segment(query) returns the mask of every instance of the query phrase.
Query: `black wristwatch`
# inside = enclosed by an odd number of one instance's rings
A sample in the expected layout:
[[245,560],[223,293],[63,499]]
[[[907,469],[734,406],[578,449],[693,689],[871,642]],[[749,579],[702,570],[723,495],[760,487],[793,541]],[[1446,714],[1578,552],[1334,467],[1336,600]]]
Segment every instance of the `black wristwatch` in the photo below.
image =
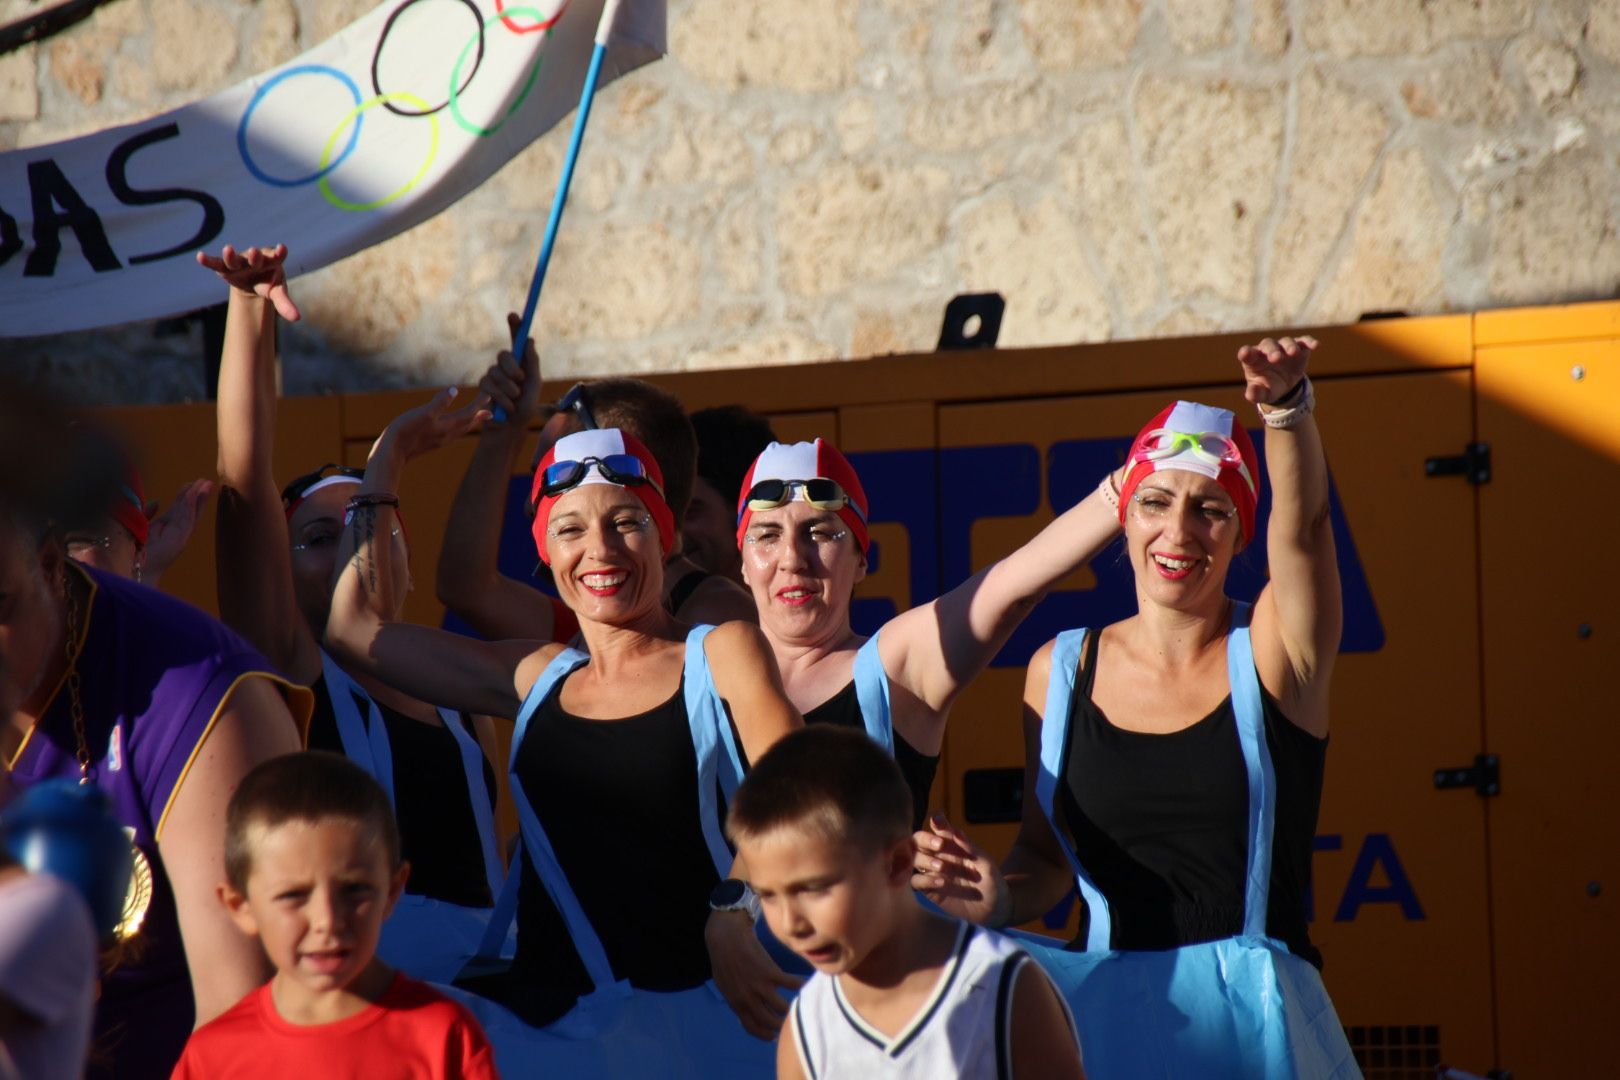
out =
[[732,877],[718,882],[711,891],[709,901],[711,912],[737,911],[744,912],[756,921],[760,918],[761,905],[758,897],[747,882]]

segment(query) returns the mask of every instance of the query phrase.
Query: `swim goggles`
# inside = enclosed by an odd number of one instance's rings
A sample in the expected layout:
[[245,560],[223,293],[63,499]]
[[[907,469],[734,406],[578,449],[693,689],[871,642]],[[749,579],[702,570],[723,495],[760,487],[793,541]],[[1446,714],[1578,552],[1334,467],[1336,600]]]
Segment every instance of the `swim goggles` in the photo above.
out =
[[1213,467],[1226,466],[1246,471],[1241,451],[1233,440],[1217,431],[1192,434],[1161,428],[1149,432],[1140,437],[1132,462],[1156,462],[1188,452]]
[[664,490],[649,474],[641,459],[631,454],[609,454],[601,457],[591,456],[578,460],[555,462],[544,470],[541,479],[540,498],[553,497],[579,486],[586,478],[593,464],[604,481],[623,487],[649,485],[662,496]]
[[794,499],[793,491],[797,489],[802,492],[804,500],[818,510],[835,511],[849,507],[865,522],[866,516],[838,483],[827,477],[788,480],[770,479],[760,481],[750,488],[745,500],[746,511],[762,511],[782,506]]

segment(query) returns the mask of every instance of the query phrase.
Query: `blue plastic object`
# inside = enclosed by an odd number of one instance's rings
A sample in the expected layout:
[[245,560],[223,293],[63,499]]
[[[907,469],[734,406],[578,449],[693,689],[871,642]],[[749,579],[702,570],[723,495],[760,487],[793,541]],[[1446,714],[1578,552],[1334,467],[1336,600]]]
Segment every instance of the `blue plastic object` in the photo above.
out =
[[79,891],[91,911],[98,933],[105,938],[120,923],[134,860],[129,839],[113,813],[110,797],[96,786],[51,779],[31,786],[0,814],[0,829],[8,855],[32,873],[48,873],[69,883]]

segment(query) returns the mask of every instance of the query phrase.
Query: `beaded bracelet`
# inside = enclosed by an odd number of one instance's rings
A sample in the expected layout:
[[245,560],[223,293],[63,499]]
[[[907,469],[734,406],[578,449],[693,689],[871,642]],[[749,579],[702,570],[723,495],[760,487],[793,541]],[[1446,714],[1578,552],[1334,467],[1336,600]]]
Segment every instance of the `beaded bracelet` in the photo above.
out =
[[1266,427],[1274,429],[1286,429],[1294,427],[1314,411],[1315,400],[1313,387],[1309,378],[1305,377],[1283,399],[1292,398],[1297,394],[1299,400],[1287,408],[1277,408],[1275,403],[1270,405],[1262,404],[1258,406],[1261,419]]
[[1119,508],[1119,492],[1114,488],[1113,471],[1106,473],[1099,483],[1098,490],[1105,502],[1109,505],[1111,509],[1117,512]]
[[348,500],[343,520],[346,527],[351,523],[356,512],[362,509],[369,509],[378,506],[388,506],[397,509],[401,503],[398,496],[394,494],[380,492],[369,492],[357,495]]

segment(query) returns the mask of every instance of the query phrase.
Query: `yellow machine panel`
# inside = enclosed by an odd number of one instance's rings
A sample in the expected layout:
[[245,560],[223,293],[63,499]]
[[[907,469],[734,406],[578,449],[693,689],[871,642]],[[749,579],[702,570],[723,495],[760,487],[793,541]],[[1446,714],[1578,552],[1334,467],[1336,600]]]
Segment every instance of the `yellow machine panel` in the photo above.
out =
[[[1620,580],[1605,563],[1620,517],[1620,302],[1366,323],[1317,331],[1324,347],[1312,365],[1333,481],[1332,506],[1346,609],[1345,639],[1334,676],[1332,738],[1314,858],[1313,936],[1326,956],[1324,977],[1369,1078],[1432,1076],[1439,1061],[1476,1073],[1510,1068],[1520,1080],[1608,1072],[1607,1005],[1616,996],[1620,938],[1620,819],[1610,810],[1620,708],[1605,675],[1620,668]],[[770,417],[786,441],[825,435],[852,456],[872,501],[873,558],[851,613],[863,630],[949,589],[1019,544],[1088,492],[1120,458],[1139,425],[1174,397],[1191,397],[1253,415],[1238,393],[1234,348],[1257,334],[898,358],[653,378],[693,408],[740,402]],[[1119,619],[1135,602],[1130,572],[1115,547],[1059,585],[954,707],[933,801],[996,853],[1012,843],[1021,784],[1023,661],[1058,629]],[[390,417],[428,398],[425,391],[283,401],[275,466],[283,480],[331,459],[358,463]],[[138,445],[150,494],[167,499],[183,480],[213,474],[213,410],[198,405],[109,411]],[[445,618],[430,584],[453,493],[472,447],[463,444],[411,465],[401,492],[416,581],[407,616],[436,626]],[[163,587],[205,607],[213,606],[211,514]],[[1265,584],[1262,551],[1239,557],[1230,588],[1247,598]],[[502,567],[526,577],[534,560],[510,511]],[[1072,934],[1072,903],[1034,929]]]

